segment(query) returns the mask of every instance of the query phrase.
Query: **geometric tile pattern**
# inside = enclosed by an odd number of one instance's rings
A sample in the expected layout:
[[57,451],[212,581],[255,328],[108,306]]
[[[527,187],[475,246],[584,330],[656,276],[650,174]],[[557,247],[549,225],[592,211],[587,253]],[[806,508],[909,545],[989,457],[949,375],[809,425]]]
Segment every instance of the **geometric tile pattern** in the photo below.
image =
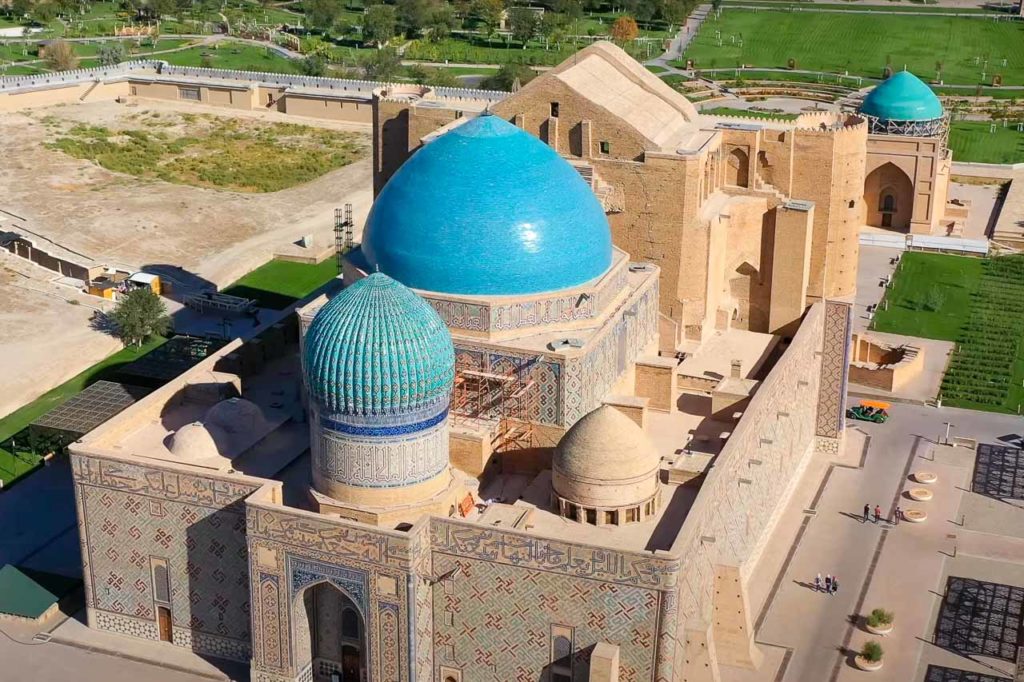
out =
[[[166,560],[168,565],[174,643],[214,655],[247,659],[250,639],[250,615],[247,553],[243,510],[236,503],[255,488],[251,487],[222,488],[216,494],[211,483],[145,466],[118,467],[114,462],[95,460],[87,462],[75,455],[76,491],[88,604],[97,627],[156,639],[154,599],[152,591],[151,556]],[[140,632],[139,621],[151,625]],[[229,492],[240,496],[231,501]]]
[[851,304],[835,301],[825,301],[825,318],[822,332],[821,377],[817,403],[818,409],[816,435],[828,438],[837,438],[845,425],[845,401],[848,372],[851,332]]
[[574,682],[585,682],[589,652],[601,640],[620,646],[620,682],[635,682],[654,679],[660,591],[628,586],[434,552],[434,570],[443,573],[457,567],[462,569],[457,578],[434,589],[434,654],[436,664],[457,667],[463,671],[463,679],[478,682],[535,682],[550,662],[550,626],[555,623],[575,628]]

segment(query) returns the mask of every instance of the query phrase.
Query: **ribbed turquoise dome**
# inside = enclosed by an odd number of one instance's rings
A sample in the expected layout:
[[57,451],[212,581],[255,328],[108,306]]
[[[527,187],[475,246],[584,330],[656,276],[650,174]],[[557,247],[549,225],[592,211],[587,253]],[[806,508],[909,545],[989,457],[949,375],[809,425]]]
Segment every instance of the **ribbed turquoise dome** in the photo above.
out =
[[363,417],[417,413],[442,403],[447,407],[454,375],[454,350],[449,332],[443,321],[427,302],[412,291],[384,274],[374,273],[346,288],[320,309],[307,330],[304,343],[304,365],[309,394],[326,415]]
[[545,292],[574,287],[602,275],[611,264],[611,232],[601,204],[580,174],[545,143],[495,115],[483,114],[430,141],[409,158],[382,189],[373,206],[364,231],[362,249],[369,265],[413,288],[446,293],[476,295],[515,295]]
[[902,71],[894,74],[873,89],[864,100],[860,108],[862,113],[889,121],[928,121],[943,117],[943,108],[938,98],[929,86],[908,71]]

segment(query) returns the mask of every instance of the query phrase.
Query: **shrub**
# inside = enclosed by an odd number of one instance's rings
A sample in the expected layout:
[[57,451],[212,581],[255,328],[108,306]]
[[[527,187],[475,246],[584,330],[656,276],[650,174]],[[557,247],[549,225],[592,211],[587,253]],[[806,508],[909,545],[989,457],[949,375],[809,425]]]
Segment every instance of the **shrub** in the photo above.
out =
[[880,644],[876,641],[868,641],[862,648],[860,654],[862,658],[869,662],[876,663],[881,661],[884,653]]
[[939,288],[933,287],[928,290],[925,296],[924,307],[928,310],[934,312],[939,311],[945,302],[945,296]]
[[892,624],[894,619],[894,615],[891,611],[887,611],[881,608],[875,608],[870,614],[867,619],[867,623],[872,627],[877,628],[887,626]]

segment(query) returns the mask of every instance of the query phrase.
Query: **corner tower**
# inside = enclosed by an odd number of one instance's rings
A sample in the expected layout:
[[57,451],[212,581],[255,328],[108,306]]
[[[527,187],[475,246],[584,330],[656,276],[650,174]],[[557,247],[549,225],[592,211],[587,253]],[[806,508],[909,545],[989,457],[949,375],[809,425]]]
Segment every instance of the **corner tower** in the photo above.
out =
[[454,372],[454,353],[451,337],[443,321],[425,301],[409,289],[384,274],[374,273],[344,289],[317,312],[304,336],[303,361],[310,415],[313,497],[319,509],[368,522],[385,523],[387,510],[423,506],[445,508],[452,503],[446,493],[452,485],[449,457],[447,420]]

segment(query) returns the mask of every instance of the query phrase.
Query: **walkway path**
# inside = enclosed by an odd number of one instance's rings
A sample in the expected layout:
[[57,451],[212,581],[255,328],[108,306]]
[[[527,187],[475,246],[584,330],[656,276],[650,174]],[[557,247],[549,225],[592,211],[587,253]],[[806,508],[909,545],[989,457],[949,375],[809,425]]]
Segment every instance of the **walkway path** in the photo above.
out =
[[711,11],[711,4],[701,4],[696,7],[687,18],[676,35],[673,39],[664,53],[657,57],[646,62],[647,65],[658,66],[672,72],[683,72],[669,65],[669,61],[681,58],[682,55],[689,43],[697,33],[701,25]]
[[[929,629],[937,594],[941,595],[946,557],[953,552],[949,534],[966,535],[954,523],[970,468],[970,451],[958,450],[933,457],[931,438],[939,436],[944,420],[955,420],[961,434],[990,441],[1019,427],[1019,420],[1010,416],[955,410],[896,405],[888,425],[860,424],[850,434],[843,460],[829,467],[818,486],[822,463],[807,473],[805,491],[790,504],[782,523],[790,529],[785,569],[770,589],[764,577],[752,589],[752,604],[766,603],[756,624],[757,639],[768,653],[779,647],[787,651],[781,670],[760,670],[757,676],[738,675],[728,679],[832,682],[862,678],[851,665],[851,654],[870,638],[856,618],[879,606],[897,612],[897,629],[882,642],[888,653],[885,668],[872,679],[904,682],[915,679],[921,654],[931,650]],[[959,540],[961,554],[967,550],[1014,561],[1024,555],[1024,542],[974,535]],[[862,522],[863,505],[880,506],[884,518],[892,518],[894,507],[925,509],[930,517],[924,524]],[[900,494],[913,483],[907,477],[917,469],[939,473],[932,503],[914,503]],[[837,573],[841,585],[838,595],[830,596],[813,591],[815,574]],[[963,658],[961,667],[971,670],[972,663]],[[813,509],[813,516],[807,516],[802,509]]]

